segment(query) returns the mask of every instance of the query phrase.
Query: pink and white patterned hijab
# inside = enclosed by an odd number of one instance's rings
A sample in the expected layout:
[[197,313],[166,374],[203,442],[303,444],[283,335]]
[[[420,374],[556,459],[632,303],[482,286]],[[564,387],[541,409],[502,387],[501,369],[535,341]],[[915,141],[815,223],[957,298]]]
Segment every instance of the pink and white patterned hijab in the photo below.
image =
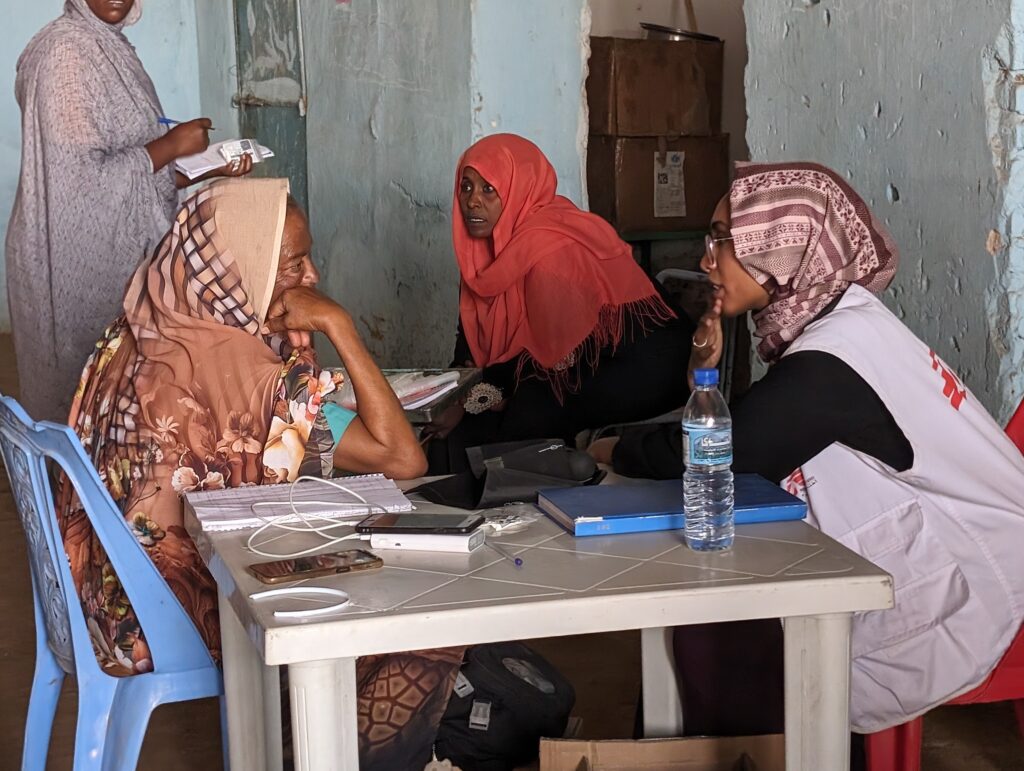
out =
[[854,282],[876,294],[888,287],[898,266],[898,254],[890,235],[846,181],[832,170],[814,163],[793,163],[771,164],[737,164],[735,180],[730,187],[731,229],[736,255],[743,267],[770,295],[769,305],[754,315],[759,354],[766,362],[776,361],[807,325]]

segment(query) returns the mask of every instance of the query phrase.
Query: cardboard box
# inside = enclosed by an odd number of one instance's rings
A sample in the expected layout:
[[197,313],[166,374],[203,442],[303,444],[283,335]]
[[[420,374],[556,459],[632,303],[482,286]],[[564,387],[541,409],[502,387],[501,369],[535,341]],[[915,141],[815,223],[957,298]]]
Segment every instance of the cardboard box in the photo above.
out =
[[739,761],[744,752],[748,755],[756,771],[785,771],[783,734],[752,737],[674,739],[585,741],[542,739],[540,749],[540,771],[733,771],[746,768]]
[[588,192],[591,210],[608,220],[622,233],[703,229],[707,227],[715,207],[728,188],[729,178],[728,153],[728,136],[664,138],[611,137],[591,135],[588,150],[587,170]]
[[671,41],[592,37],[587,87],[590,133],[614,136],[713,135],[721,132],[723,52],[723,41]]

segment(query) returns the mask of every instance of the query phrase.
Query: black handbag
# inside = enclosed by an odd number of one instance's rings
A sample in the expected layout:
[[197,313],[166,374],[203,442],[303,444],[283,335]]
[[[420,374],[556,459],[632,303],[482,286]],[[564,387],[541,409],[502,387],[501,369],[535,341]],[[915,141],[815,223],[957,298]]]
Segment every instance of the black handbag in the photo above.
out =
[[468,448],[466,452],[470,467],[469,471],[420,486],[410,492],[419,494],[431,502],[454,507],[471,509],[495,507],[514,502],[536,502],[538,489],[567,487],[598,483],[604,476],[591,456],[585,452],[566,446],[563,440],[548,439],[501,443]]
[[441,722],[435,744],[436,758],[449,760],[464,771],[508,771],[531,762],[538,757],[541,737],[563,737],[575,699],[575,693],[571,684],[545,659],[522,642],[509,642],[476,646],[468,650],[453,693]]

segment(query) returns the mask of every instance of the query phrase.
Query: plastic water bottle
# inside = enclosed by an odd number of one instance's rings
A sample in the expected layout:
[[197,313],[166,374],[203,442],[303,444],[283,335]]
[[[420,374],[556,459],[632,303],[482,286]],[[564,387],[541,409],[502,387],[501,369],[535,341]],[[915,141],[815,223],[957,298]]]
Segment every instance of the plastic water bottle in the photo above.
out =
[[719,377],[717,369],[697,369],[694,374],[695,388],[685,408],[682,418],[684,471],[683,480],[683,493],[685,524],[685,539],[688,546],[696,551],[714,551],[732,548],[734,536],[734,479],[731,471],[732,457],[732,440],[731,417],[728,407],[718,388]]

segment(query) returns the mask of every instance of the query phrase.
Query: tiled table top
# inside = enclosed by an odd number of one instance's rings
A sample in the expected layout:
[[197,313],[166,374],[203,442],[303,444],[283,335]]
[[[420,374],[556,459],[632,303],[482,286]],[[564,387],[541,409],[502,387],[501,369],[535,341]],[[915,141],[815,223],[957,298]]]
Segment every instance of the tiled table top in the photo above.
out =
[[[248,595],[268,588],[247,574],[246,565],[263,560],[244,549],[249,532],[203,533],[189,514],[186,521],[212,573],[269,664],[309,658],[307,645],[330,645],[333,657],[507,639],[742,618],[854,611],[886,607],[891,603],[890,579],[884,572],[802,521],[738,526],[733,550],[722,553],[698,553],[686,548],[680,531],[576,538],[543,516],[523,531],[492,539],[524,560],[520,568],[485,545],[470,554],[381,550],[383,569],[310,580],[296,585],[338,587],[350,595],[350,605],[328,615],[297,621],[277,620],[272,611],[333,601],[302,595],[253,602]],[[294,534],[274,541],[272,549],[282,552],[310,546],[314,536]],[[325,552],[365,546],[364,542],[348,541],[326,548]]]

